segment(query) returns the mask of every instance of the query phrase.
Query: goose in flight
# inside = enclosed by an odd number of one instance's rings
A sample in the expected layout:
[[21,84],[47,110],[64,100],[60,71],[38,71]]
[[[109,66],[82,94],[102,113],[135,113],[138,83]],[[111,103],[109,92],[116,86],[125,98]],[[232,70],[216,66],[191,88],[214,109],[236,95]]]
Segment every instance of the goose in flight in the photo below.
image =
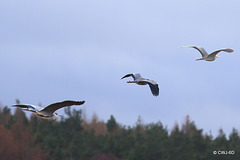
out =
[[199,60],[211,61],[215,61],[216,58],[220,58],[216,55],[220,52],[223,51],[229,53],[231,53],[235,51],[232,49],[226,48],[220,49],[215,51],[210,54],[208,54],[204,48],[199,46],[183,46],[180,48],[192,48],[196,49],[201,53],[202,57],[203,58],[199,58],[195,59],[196,61]]
[[46,119],[53,119],[59,116],[63,116],[61,115],[56,114],[58,113],[53,113],[57,110],[63,107],[65,107],[75,105],[81,105],[85,103],[85,101],[76,101],[66,100],[66,101],[54,103],[49,105],[45,107],[42,107],[34,105],[28,104],[17,104],[12,106],[15,107],[19,107],[23,109],[24,110],[33,112],[39,116]]
[[126,78],[127,77],[131,77],[129,76],[133,77],[134,81],[129,81],[126,83],[135,83],[139,85],[146,85],[148,84],[150,88],[152,93],[154,96],[158,96],[159,94],[159,89],[158,85],[155,81],[143,78],[141,76],[139,73],[134,73],[132,74],[128,74],[121,78],[122,79]]

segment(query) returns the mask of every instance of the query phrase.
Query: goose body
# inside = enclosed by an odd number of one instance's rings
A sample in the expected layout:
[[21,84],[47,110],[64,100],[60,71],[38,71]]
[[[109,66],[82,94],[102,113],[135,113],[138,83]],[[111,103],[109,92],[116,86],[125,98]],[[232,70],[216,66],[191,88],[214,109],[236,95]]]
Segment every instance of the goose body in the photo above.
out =
[[132,74],[128,74],[121,78],[122,79],[126,78],[127,77],[131,77],[135,80],[133,81],[129,81],[126,83],[135,83],[139,85],[149,85],[150,88],[152,93],[154,96],[158,96],[159,94],[159,89],[158,85],[155,81],[143,78],[141,76],[139,73],[130,73]]
[[195,59],[196,61],[199,60],[211,61],[215,61],[217,57],[218,59],[219,57],[217,55],[218,53],[222,51],[225,52],[230,53],[234,52],[234,50],[229,48],[225,48],[217,50],[209,54],[207,52],[203,47],[199,46],[183,46],[180,48],[193,48],[197,50],[201,53],[202,57],[203,58],[199,58]]
[[15,107],[19,107],[26,111],[29,111],[34,113],[42,118],[49,119],[55,118],[62,115],[58,115],[55,111],[63,107],[65,107],[75,105],[81,105],[85,103],[85,101],[75,101],[67,100],[65,101],[59,102],[51,104],[45,107],[37,106],[38,105],[26,104],[17,104],[12,106]]

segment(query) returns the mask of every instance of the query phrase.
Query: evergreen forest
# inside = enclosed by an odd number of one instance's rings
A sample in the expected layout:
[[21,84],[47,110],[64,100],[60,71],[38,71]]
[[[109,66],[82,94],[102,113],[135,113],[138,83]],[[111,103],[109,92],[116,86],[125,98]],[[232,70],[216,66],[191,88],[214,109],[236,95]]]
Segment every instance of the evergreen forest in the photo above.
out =
[[147,124],[143,124],[141,118],[137,119],[135,125],[131,126],[125,126],[118,122],[113,115],[105,122],[98,119],[97,115],[93,115],[91,120],[86,120],[82,110],[77,110],[65,107],[65,116],[54,121],[42,119],[34,115],[29,118],[26,117],[25,112],[18,108],[12,113],[8,106],[0,108],[0,160],[90,160],[240,160],[240,138],[239,133],[235,128],[227,137],[222,129],[219,130],[219,134],[215,137],[210,134],[203,133],[203,129],[198,129],[194,122],[187,115],[183,124],[177,124],[170,130],[160,122]]

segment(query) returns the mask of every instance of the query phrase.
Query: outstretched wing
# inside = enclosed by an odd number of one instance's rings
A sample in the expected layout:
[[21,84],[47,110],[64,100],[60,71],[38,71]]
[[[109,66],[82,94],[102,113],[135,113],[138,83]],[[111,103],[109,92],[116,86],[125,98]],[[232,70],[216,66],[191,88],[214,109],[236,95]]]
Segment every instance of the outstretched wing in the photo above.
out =
[[196,49],[201,53],[202,57],[207,57],[208,55],[208,54],[204,48],[200,46],[181,46],[181,48],[192,48]]
[[121,78],[122,79],[127,78],[125,77],[130,77],[130,76],[135,80],[142,77],[141,76],[139,73],[135,73],[133,74],[128,74]]
[[63,107],[65,107],[75,105],[81,105],[85,103],[85,101],[74,101],[68,100],[66,101],[54,103],[49,105],[40,111],[45,111],[53,113],[55,111]]
[[160,95],[159,94],[159,89],[158,85],[155,81],[146,79],[144,80],[142,80],[142,81],[147,83],[149,86],[153,95],[156,96]]
[[35,112],[36,111],[40,108],[42,107],[35,106],[30,104],[15,104],[17,105],[12,105],[12,107],[19,107],[23,109],[28,109],[30,111],[34,111]]
[[223,51],[229,53],[231,53],[235,51],[232,49],[226,48],[221,49],[217,50],[213,52],[208,56],[215,57],[219,52]]

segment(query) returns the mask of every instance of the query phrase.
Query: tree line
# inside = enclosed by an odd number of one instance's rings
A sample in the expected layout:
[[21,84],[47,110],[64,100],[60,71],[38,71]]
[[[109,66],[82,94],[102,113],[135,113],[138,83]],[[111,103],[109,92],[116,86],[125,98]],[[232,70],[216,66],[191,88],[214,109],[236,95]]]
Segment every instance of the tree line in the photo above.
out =
[[124,126],[117,122],[112,114],[107,122],[98,120],[97,115],[93,115],[92,119],[88,122],[84,117],[83,111],[69,108],[64,109],[66,116],[56,121],[52,121],[39,118],[33,115],[28,119],[25,114],[21,109],[17,108],[12,115],[8,107],[0,107],[0,160],[10,160],[14,159],[23,160],[227,160],[240,159],[240,139],[239,132],[233,128],[232,132],[227,138],[222,129],[219,130],[218,136],[214,138],[211,134],[204,134],[202,129],[198,129],[193,121],[187,115],[184,123],[180,125],[176,124],[170,132],[161,122],[146,124],[142,123],[141,118],[139,118],[134,126]]

